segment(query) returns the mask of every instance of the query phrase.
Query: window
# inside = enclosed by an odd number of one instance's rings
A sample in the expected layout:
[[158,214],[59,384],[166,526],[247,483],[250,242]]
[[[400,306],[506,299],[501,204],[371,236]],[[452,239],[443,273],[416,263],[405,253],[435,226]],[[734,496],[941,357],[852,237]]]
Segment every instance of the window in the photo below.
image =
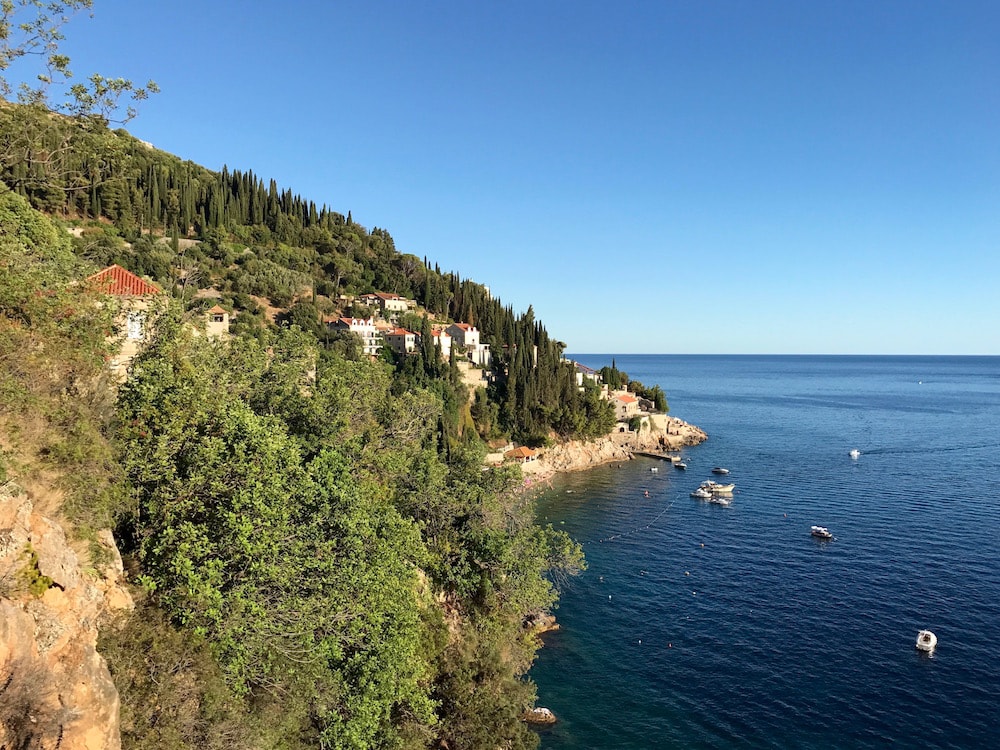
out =
[[127,317],[127,338],[131,340],[139,340],[143,338],[143,334],[144,314],[140,312],[130,312]]

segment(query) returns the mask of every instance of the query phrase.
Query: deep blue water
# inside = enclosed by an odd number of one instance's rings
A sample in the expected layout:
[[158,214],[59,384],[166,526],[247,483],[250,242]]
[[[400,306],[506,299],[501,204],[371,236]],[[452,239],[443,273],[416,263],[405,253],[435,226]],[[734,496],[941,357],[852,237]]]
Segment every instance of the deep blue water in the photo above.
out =
[[[542,748],[828,748],[901,747],[946,748],[998,747],[1000,722],[1000,357],[632,356],[616,356],[617,366],[635,379],[664,387],[673,414],[707,430],[709,441],[683,451],[687,473],[647,458],[561,477],[539,502],[539,516],[583,542],[590,569],[564,586],[557,616],[563,630],[548,636],[531,675],[538,685],[539,704],[553,709],[560,722],[542,733]],[[688,497],[716,464],[728,467],[738,490],[729,508]],[[921,628],[934,630],[940,643],[931,657],[913,648]],[[827,543],[809,537],[811,524],[827,525],[837,538]],[[610,364],[610,356],[575,356],[590,367]],[[856,462],[847,455],[853,447],[863,452]]]

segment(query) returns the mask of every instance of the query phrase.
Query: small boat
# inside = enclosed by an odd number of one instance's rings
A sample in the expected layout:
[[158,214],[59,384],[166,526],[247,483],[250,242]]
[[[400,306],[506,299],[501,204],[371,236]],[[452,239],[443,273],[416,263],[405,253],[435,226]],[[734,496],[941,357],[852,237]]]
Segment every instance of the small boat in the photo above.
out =
[[694,498],[701,499],[710,500],[713,496],[711,492],[703,488],[699,487],[689,495]]
[[731,494],[735,488],[735,484],[722,484],[709,480],[704,481],[700,486],[714,494]]
[[686,464],[682,462],[678,462],[674,464],[674,466],[677,470],[686,470],[687,468]]
[[828,540],[833,539],[833,535],[826,527],[814,525],[811,528],[811,535],[816,538]]
[[932,631],[926,630],[920,630],[917,635],[916,644],[916,648],[925,652],[932,652],[936,646],[937,642],[936,636]]
[[730,473],[729,469],[721,467],[715,467],[711,470],[713,474],[722,475],[727,475]]
[[860,450],[856,449],[853,449],[849,451],[849,455],[851,459],[857,460],[861,454]]
[[710,502],[718,505],[727,506],[731,505],[732,501],[732,497],[730,496],[713,495],[710,500]]
[[656,473],[658,472],[658,467],[651,467],[649,472]]

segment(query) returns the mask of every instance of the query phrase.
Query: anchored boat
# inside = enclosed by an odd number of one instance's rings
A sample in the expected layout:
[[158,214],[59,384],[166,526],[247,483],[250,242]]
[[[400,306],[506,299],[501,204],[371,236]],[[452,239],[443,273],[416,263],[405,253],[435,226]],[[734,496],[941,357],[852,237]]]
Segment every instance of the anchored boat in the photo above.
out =
[[931,630],[920,630],[917,635],[916,644],[916,648],[927,653],[933,651],[937,643],[937,637]]

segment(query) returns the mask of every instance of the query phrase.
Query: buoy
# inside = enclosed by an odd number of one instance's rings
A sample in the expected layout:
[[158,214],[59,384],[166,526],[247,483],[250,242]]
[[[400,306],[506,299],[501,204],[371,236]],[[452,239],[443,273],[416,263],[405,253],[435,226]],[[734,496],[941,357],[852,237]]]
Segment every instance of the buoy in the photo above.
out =
[[642,641],[640,638],[638,641],[639,646],[640,644],[641,646]]
[[672,643],[668,643],[668,648],[672,648]]
[[700,546],[703,548],[704,548],[705,544],[704,546],[704,542],[703,544],[702,542]]
[[690,572],[689,571],[685,571],[685,575],[688,576],[690,575]]

